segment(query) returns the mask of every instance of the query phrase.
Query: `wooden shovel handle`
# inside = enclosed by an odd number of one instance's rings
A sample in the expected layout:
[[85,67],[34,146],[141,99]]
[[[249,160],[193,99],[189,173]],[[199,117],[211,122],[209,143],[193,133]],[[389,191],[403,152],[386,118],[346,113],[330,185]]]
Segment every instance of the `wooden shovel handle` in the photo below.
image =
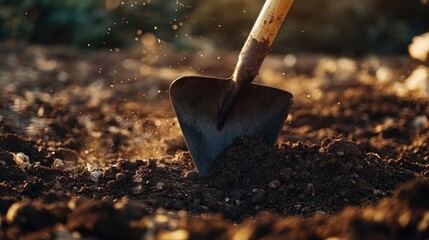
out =
[[232,78],[237,84],[238,89],[250,84],[258,74],[263,61],[269,50],[271,45],[287,14],[294,0],[267,0],[264,5],[247,39],[240,53],[237,65]]

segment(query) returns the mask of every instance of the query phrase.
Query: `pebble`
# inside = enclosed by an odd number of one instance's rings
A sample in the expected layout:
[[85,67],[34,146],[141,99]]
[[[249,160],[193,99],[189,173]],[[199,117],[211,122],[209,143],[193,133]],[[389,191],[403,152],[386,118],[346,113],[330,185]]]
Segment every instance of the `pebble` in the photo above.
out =
[[30,166],[30,161],[29,157],[25,154],[21,152],[17,152],[19,153],[13,153],[13,159],[17,164],[19,166],[22,168],[29,166]]
[[315,214],[318,215],[326,216],[327,215],[326,212],[322,211],[316,211]]
[[99,178],[102,174],[103,173],[99,170],[95,170],[91,172],[90,173],[90,178],[92,181],[97,183],[99,179]]
[[138,195],[144,192],[144,187],[143,189],[142,185],[139,185],[133,188],[133,193],[136,195]]
[[123,173],[120,172],[115,175],[117,176],[115,176],[117,181],[121,181],[124,180],[125,176]]
[[421,128],[428,127],[428,118],[426,116],[423,115],[415,117],[411,124],[415,128]]
[[355,143],[349,140],[340,138],[339,139],[329,138],[325,138],[322,142],[321,146],[319,150],[320,153],[324,153],[333,154],[341,156],[348,155],[361,155],[362,153],[361,151]]
[[65,164],[63,160],[58,158],[55,158],[52,164],[52,167],[57,168],[64,168]]
[[136,173],[133,177],[133,181],[136,183],[141,183],[143,180],[141,175],[136,172]]
[[113,187],[115,184],[115,180],[110,180],[107,182],[107,186],[109,187]]
[[276,189],[281,186],[281,185],[280,181],[276,180],[271,181],[268,185],[271,189]]
[[162,190],[164,188],[165,184],[166,183],[161,182],[157,182],[159,183],[156,183],[155,188],[158,190]]

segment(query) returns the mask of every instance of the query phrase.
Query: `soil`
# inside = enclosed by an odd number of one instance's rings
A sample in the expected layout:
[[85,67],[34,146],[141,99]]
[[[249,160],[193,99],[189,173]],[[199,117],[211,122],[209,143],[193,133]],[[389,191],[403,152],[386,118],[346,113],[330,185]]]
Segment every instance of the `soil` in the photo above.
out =
[[[215,61],[219,57],[207,55],[203,62],[199,56],[186,53],[156,52],[161,56],[154,62],[141,61],[144,49],[124,51],[84,51],[61,47],[23,46],[5,42],[0,48],[0,239],[301,239],[429,239],[429,161],[428,130],[429,98],[411,93],[401,97],[394,92],[395,82],[402,82],[417,64],[405,57],[376,58],[347,59],[355,68],[346,73],[341,68],[344,58],[335,59],[337,70],[332,72],[326,62],[327,56],[299,55],[294,66],[286,68],[281,57],[272,56],[267,59],[257,81],[271,85],[282,71],[287,79],[277,86],[295,93],[295,104],[276,145],[267,147],[260,139],[238,139],[216,159],[207,176],[198,174],[187,150],[168,98],[168,87],[172,80],[182,75],[199,74],[226,77],[233,71],[236,55],[230,54],[222,61]],[[399,77],[389,82],[377,81],[376,72],[381,63]]]

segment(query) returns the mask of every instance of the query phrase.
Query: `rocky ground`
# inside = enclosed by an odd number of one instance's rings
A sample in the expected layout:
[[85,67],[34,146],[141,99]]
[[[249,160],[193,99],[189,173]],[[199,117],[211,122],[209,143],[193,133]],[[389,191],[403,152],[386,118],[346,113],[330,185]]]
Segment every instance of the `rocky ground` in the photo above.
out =
[[268,57],[256,81],[290,91],[295,95],[293,108],[284,126],[276,147],[265,146],[259,139],[237,139],[234,145],[220,155],[207,175],[201,176],[195,170],[168,99],[168,85],[177,77],[191,74],[227,77],[234,69],[236,54],[224,53],[217,54],[181,52],[172,54],[168,48],[98,51],[84,51],[61,47],[22,46],[10,43],[1,43],[0,51],[0,239],[278,239],[429,239],[429,161],[428,130],[429,100],[424,91],[410,87],[410,75],[419,64],[405,56],[389,57],[370,56],[358,59],[307,54]]

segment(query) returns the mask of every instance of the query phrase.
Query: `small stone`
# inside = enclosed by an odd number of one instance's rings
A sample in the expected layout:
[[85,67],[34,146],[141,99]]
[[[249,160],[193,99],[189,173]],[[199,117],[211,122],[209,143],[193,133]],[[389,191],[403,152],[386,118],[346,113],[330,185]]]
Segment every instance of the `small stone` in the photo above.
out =
[[63,160],[58,158],[55,158],[52,164],[52,167],[57,168],[64,168],[65,164]]
[[158,190],[162,190],[164,188],[165,184],[166,183],[161,182],[157,182],[159,183],[156,183],[155,188]]
[[325,153],[334,154],[339,156],[350,155],[361,155],[362,153],[358,146],[353,142],[349,140],[340,138],[340,139],[329,138],[325,138],[322,142],[321,146],[319,150],[320,153]]
[[13,153],[13,159],[17,164],[19,166],[22,168],[29,166],[30,166],[30,161],[29,157],[25,154],[21,152],[17,152],[19,153]]
[[143,180],[141,174],[138,174],[136,171],[136,173],[133,177],[133,181],[136,183],[141,183]]
[[417,116],[412,122],[413,123],[411,123],[414,128],[423,128],[428,127],[428,118],[426,116],[422,115],[421,116]]
[[258,192],[259,189],[257,188],[253,188],[252,191],[254,193]]
[[121,181],[125,179],[125,175],[121,172],[120,172],[115,175],[117,176],[115,176],[117,181]]
[[293,206],[298,210],[303,206],[301,204],[297,204]]
[[90,173],[90,178],[92,181],[97,183],[99,179],[99,178],[102,174],[103,173],[99,170],[95,170]]
[[384,197],[385,194],[382,190],[378,189],[373,189],[373,194],[376,195],[383,195]]
[[115,180],[110,180],[107,182],[107,186],[109,187],[113,187],[115,184]]
[[327,215],[326,212],[322,211],[316,211],[315,214],[318,215],[326,216]]
[[139,185],[133,188],[133,193],[136,195],[138,195],[144,192],[144,187],[143,189],[142,185]]
[[268,185],[271,189],[276,189],[281,186],[281,185],[280,181],[276,180],[271,181]]

